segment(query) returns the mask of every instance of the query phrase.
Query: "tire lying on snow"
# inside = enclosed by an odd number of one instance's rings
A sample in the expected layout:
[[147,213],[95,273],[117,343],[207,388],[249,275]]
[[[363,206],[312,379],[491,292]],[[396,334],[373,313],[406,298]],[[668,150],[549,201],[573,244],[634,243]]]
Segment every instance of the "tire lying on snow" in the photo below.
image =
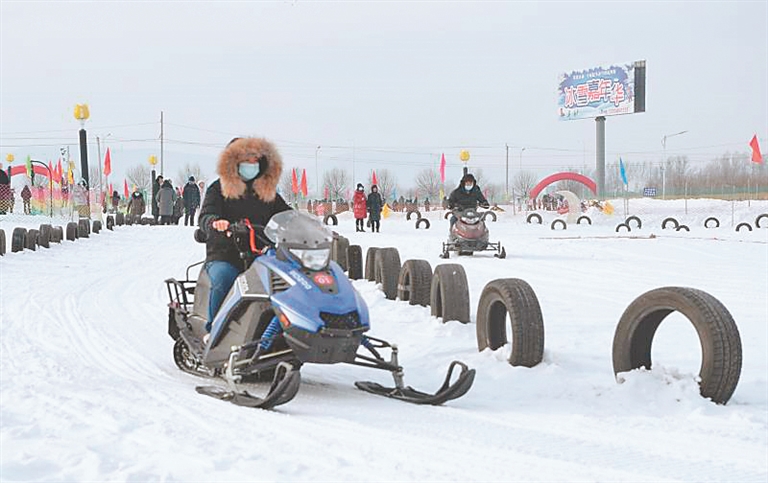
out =
[[582,219],[583,220],[585,221],[590,225],[592,225],[592,222],[590,217],[585,215],[581,215],[577,220],[577,225],[581,224]]
[[646,292],[634,300],[623,313],[616,329],[613,344],[613,368],[616,375],[620,373],[643,367],[651,369],[651,349],[654,335],[660,323],[672,312],[680,312],[692,323],[699,336],[702,352],[702,362],[699,374],[701,395],[719,404],[725,404],[731,397],[739,381],[742,361],[742,351],[739,331],[730,313],[722,303],[710,294],[697,289],[682,287],[663,287]]
[[333,221],[332,222],[333,227],[338,225],[338,220],[336,216],[332,214],[328,214],[330,215],[325,215],[323,222],[324,225],[329,225],[329,221]]
[[411,220],[411,216],[414,215],[417,217],[417,220],[421,219],[422,217],[421,213],[417,210],[410,210],[412,211],[408,211],[406,215],[406,220],[409,221]]
[[709,223],[711,221],[715,222],[714,227],[719,229],[720,225],[720,224],[719,220],[715,217],[708,217],[704,222],[704,227],[706,228],[710,228]]
[[537,224],[542,224],[542,218],[540,214],[536,213],[532,213],[527,216],[526,221],[528,224],[532,223],[534,219],[537,220]]
[[469,311],[469,289],[465,271],[463,266],[459,264],[442,264],[435,268],[431,283],[430,296],[431,316],[441,317],[444,323],[450,320],[456,320],[462,323],[470,322]]
[[376,254],[375,269],[375,282],[381,284],[386,298],[390,300],[395,300],[397,296],[397,287],[401,264],[398,250],[395,248],[384,248],[379,250]]
[[35,251],[38,245],[39,231],[36,229],[29,229],[26,233],[25,244],[25,248],[30,250]]
[[61,243],[64,237],[63,234],[63,228],[60,226],[55,226],[57,227],[53,227],[51,235],[51,242],[56,243]]
[[417,229],[419,229],[420,225],[424,224],[425,229],[429,229],[430,227],[430,222],[428,219],[424,218],[420,218],[416,220],[415,227]]
[[428,306],[430,302],[430,297],[432,273],[432,269],[429,261],[412,259],[404,262],[400,270],[397,287],[397,298],[403,301],[408,301],[410,305],[415,305]]
[[6,240],[5,231],[2,229],[0,229],[0,256],[4,256],[6,252]]
[[625,228],[628,233],[629,231],[630,233],[631,229],[626,223],[621,223],[617,225],[615,229],[615,232],[619,233],[621,228]]
[[93,233],[98,234],[101,230],[102,226],[102,222],[98,220],[94,220],[96,221],[93,221],[93,225],[92,229]]
[[629,222],[633,221],[636,222],[636,228],[641,230],[642,226],[642,222],[639,217],[632,215],[634,216],[631,216],[627,217],[624,223],[629,226],[631,227],[631,223]]
[[[482,292],[478,306],[476,330],[478,350],[483,351],[486,347],[495,350],[509,343],[513,344],[508,363],[514,366],[532,367],[542,362],[544,347],[544,329],[543,318],[539,302],[531,286],[522,279],[509,278],[493,280],[486,285]],[[507,334],[507,315],[511,323],[511,334]]]
[[561,219],[556,219],[552,221],[551,226],[550,225],[551,230],[556,230],[556,226],[558,225],[562,225],[563,230],[567,229],[567,226],[565,221]]
[[74,222],[68,222],[66,228],[66,239],[71,241],[75,241],[78,237],[78,224]]
[[666,229],[667,223],[671,223],[675,226],[671,227],[676,230],[679,225],[679,223],[675,218],[671,217],[670,217],[663,219],[661,226],[662,229]]
[[347,250],[348,274],[348,278],[352,280],[358,280],[363,278],[362,249],[360,245],[350,245]]
[[38,240],[39,246],[46,248],[50,248],[50,244],[52,237],[52,228],[50,224],[41,224],[39,228],[39,235]]
[[108,215],[106,219],[106,228],[111,231],[112,231],[115,224],[114,218],[112,215]]
[[[768,222],[768,213],[765,213],[758,215],[755,220],[755,224],[756,228],[762,228],[761,221],[764,217]],[[765,225],[768,226],[768,224]]]
[[365,276],[366,280],[371,281],[375,281],[375,262],[377,253],[380,248],[374,247],[369,247],[366,253],[365,270]]
[[735,229],[737,232],[741,230],[741,228],[746,228],[748,231],[752,231],[752,228],[750,224],[748,223],[742,222],[737,225]]
[[81,238],[88,238],[89,236],[89,221],[86,219],[83,219],[79,220],[77,225],[78,229],[78,237]]

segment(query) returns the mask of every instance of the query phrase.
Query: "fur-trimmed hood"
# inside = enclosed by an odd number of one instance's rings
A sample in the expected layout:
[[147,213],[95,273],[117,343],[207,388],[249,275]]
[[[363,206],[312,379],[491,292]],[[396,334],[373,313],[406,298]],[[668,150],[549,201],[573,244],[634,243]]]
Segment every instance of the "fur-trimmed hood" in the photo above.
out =
[[263,138],[239,138],[232,141],[219,156],[217,170],[220,180],[222,193],[225,198],[233,199],[242,197],[245,193],[247,185],[240,177],[238,173],[238,164],[249,154],[256,154],[262,157],[259,162],[260,168],[260,173],[252,184],[253,191],[262,201],[271,202],[276,198],[276,189],[282,173],[282,158],[274,144]]

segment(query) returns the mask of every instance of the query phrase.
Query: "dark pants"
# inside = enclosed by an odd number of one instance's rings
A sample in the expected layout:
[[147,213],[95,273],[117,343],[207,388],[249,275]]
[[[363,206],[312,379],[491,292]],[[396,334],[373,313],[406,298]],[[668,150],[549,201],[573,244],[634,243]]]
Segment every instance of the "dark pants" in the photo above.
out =
[[191,208],[186,210],[184,225],[187,226],[194,226],[194,220],[196,208]]
[[356,231],[364,232],[364,218],[358,218],[360,219],[356,219]]
[[374,220],[376,221],[371,221],[371,225],[372,231],[377,232],[379,232],[380,225],[380,221],[378,220]]
[[211,283],[209,296],[208,319],[205,327],[207,332],[211,331],[214,318],[225,298],[240,272],[237,268],[228,262],[215,260],[206,263],[205,268]]

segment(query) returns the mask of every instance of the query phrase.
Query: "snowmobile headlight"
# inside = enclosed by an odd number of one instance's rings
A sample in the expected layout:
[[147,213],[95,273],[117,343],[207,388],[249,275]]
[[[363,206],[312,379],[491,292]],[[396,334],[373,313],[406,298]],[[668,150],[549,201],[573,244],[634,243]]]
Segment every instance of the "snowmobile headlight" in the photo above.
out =
[[330,254],[330,248],[324,248],[322,249],[290,249],[291,253],[298,258],[303,266],[311,270],[320,270],[324,268],[328,265]]

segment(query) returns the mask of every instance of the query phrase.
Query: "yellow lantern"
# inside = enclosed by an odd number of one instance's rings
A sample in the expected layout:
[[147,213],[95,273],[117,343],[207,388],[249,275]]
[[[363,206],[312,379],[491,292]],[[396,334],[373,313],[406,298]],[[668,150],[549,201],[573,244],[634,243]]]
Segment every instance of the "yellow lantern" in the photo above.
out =
[[460,157],[459,155],[461,161],[467,163],[470,158],[470,153],[466,150],[461,150],[460,155]]
[[149,163],[154,167],[157,163],[157,157],[154,155],[150,155],[149,158]]
[[78,120],[83,122],[89,118],[89,109],[87,104],[76,104],[74,111],[74,117]]
[[12,153],[8,153],[6,156],[6,161],[9,163],[13,163],[13,162],[15,159],[14,155]]

